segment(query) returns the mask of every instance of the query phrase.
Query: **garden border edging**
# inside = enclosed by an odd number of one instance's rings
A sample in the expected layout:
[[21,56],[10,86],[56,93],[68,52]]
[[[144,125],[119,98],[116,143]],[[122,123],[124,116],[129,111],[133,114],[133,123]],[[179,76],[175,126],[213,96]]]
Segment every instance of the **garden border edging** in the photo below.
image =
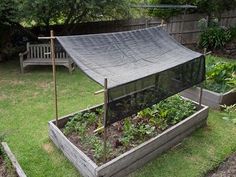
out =
[[[147,141],[128,151],[106,163],[100,166],[96,165],[90,158],[73,144],[69,141],[59,128],[62,128],[71,116],[73,116],[75,113],[63,117],[58,121],[59,129],[55,124],[55,120],[49,122],[49,135],[51,139],[55,144],[74,165],[80,172],[83,176],[90,177],[119,177],[124,176],[142,166],[159,155],[163,152],[177,144],[190,134],[196,129],[200,127],[205,125],[207,120],[209,110],[207,106],[202,105],[200,109],[195,113],[177,124],[171,127],[155,137],[150,139]],[[101,105],[90,108],[78,112],[81,112],[97,108],[103,106]]]
[[18,162],[16,158],[10,149],[7,143],[5,142],[1,142],[1,144],[5,153],[11,162],[11,163],[13,167],[16,172],[16,174],[20,177],[27,177],[23,170]]

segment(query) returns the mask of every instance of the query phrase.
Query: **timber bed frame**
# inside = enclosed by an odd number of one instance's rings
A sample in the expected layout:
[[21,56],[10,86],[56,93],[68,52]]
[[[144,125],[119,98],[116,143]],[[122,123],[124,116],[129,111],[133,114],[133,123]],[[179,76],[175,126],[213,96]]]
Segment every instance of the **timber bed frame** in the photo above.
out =
[[[141,167],[149,161],[153,159],[165,151],[169,149],[180,142],[186,137],[192,133],[196,129],[205,125],[207,120],[209,108],[203,105],[199,106],[196,102],[194,102],[198,108],[197,112],[173,126],[164,131],[160,134],[152,138],[132,149],[124,153],[108,162],[104,164],[99,166],[94,162],[84,153],[72,143],[70,142],[60,129],[62,129],[71,117],[77,113],[75,113],[62,117],[58,121],[58,128],[56,125],[56,120],[50,121],[49,124],[49,135],[51,139],[55,144],[74,165],[80,172],[82,176],[87,177],[123,177],[140,167]],[[99,105],[94,107],[80,111],[79,112],[93,111],[98,108],[102,108],[103,105]]]
[[[24,73],[24,68],[28,66],[37,65],[52,65],[52,61],[50,55],[50,44],[33,44],[27,43],[26,48],[27,50],[24,52],[19,54],[20,59],[20,63],[21,73]],[[72,66],[73,62],[71,58],[69,56],[65,51],[60,51],[55,53],[55,65],[57,65],[64,66],[68,68],[70,73],[72,72],[73,68]]]
[[[203,89],[202,92],[202,104],[203,104],[215,109],[220,109],[221,107],[221,105],[226,105],[228,106],[236,103],[236,90],[232,90],[225,93],[219,93],[215,92],[205,89]],[[181,92],[180,95],[182,95],[182,96],[192,100],[194,101],[198,101],[200,92],[200,88],[198,87],[194,87],[190,88]]]

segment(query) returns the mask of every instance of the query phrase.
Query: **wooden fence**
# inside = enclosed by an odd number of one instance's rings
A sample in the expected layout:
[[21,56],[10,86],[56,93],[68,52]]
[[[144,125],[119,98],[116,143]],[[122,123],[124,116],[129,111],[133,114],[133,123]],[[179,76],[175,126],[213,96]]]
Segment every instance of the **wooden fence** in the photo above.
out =
[[[110,32],[125,31],[129,30],[138,29],[160,25],[162,19],[154,18],[147,19],[141,18],[143,19],[118,20],[112,21],[106,21],[92,22],[76,24],[77,25],[72,27],[75,29],[71,34],[84,34],[105,33]],[[201,29],[199,28],[198,21],[203,18],[208,18],[206,14],[186,14],[185,16],[181,15],[174,17],[170,18],[168,22],[166,22],[166,30],[177,40],[183,44],[188,45],[197,43]],[[236,10],[232,10],[223,13],[220,20],[220,24],[227,27],[232,26],[236,26]],[[57,35],[61,35],[64,27],[60,25],[56,25],[51,27],[51,28],[55,30]],[[34,28],[37,35],[41,34],[39,28]]]

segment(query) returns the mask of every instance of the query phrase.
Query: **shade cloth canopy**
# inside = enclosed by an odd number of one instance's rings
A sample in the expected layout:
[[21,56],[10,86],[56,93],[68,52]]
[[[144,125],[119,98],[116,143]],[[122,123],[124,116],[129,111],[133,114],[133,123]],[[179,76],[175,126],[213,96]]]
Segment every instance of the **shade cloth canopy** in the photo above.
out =
[[201,54],[190,50],[181,45],[177,42],[166,32],[160,27],[149,28],[123,32],[100,34],[84,35],[68,36],[59,36],[57,39],[66,51],[72,58],[77,65],[90,77],[102,85],[103,85],[105,76],[108,80],[108,88],[114,87],[120,85],[160,72],[192,60],[201,56]]
[[189,50],[177,42],[166,32],[160,27],[149,28],[132,31],[100,34],[69,36],[61,36],[56,38],[59,42],[74,61],[87,75],[102,85],[104,82],[104,78],[108,78],[108,118],[105,125],[109,125],[128,116],[131,116],[139,111],[181,91],[199,83],[205,79],[205,59],[202,54]]

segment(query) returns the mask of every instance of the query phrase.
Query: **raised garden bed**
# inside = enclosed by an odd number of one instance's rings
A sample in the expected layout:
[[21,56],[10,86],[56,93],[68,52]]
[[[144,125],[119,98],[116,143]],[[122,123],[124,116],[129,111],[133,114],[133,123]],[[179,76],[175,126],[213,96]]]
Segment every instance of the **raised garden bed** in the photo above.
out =
[[[236,103],[236,91],[232,90],[225,93],[219,93],[215,92],[205,89],[203,89],[202,96],[202,104],[203,104],[215,109],[220,109],[221,105],[231,105]],[[197,102],[199,101],[200,89],[199,87],[192,87],[194,88],[190,88],[180,93],[183,96]]]
[[2,148],[1,148],[3,152],[2,153],[2,157],[0,153],[0,176],[3,177],[26,177],[25,173],[24,172],[18,162],[8,146],[7,143],[3,142],[1,144]]
[[[55,124],[55,120],[49,122],[49,135],[52,140],[57,146],[74,165],[80,172],[83,176],[94,177],[107,177],[114,176],[112,177],[124,176],[142,166],[149,161],[159,155],[163,152],[177,144],[190,134],[196,129],[200,127],[205,125],[208,115],[208,107],[204,106],[199,107],[195,102],[194,104],[197,109],[193,114],[174,125],[166,127],[166,129],[160,132],[153,137],[151,137],[138,145],[117,156],[102,163],[92,158],[88,152],[83,147],[79,148],[77,147],[79,143],[76,143],[70,136],[66,136],[63,132],[66,125],[77,113],[71,114],[63,117],[59,119],[58,124],[58,128]],[[79,112],[83,114],[87,112],[93,112],[102,107],[102,105],[99,105]]]
[[[236,103],[236,89],[235,91],[236,85],[236,65],[233,63],[229,62],[222,58],[216,57],[209,55],[211,56],[207,56],[206,61],[206,79],[204,83],[203,84],[202,103],[215,109],[219,109],[221,105],[231,105],[235,103]],[[190,88],[182,92],[181,95],[185,97],[198,102],[199,101],[200,89],[199,87],[193,87],[195,88]]]

